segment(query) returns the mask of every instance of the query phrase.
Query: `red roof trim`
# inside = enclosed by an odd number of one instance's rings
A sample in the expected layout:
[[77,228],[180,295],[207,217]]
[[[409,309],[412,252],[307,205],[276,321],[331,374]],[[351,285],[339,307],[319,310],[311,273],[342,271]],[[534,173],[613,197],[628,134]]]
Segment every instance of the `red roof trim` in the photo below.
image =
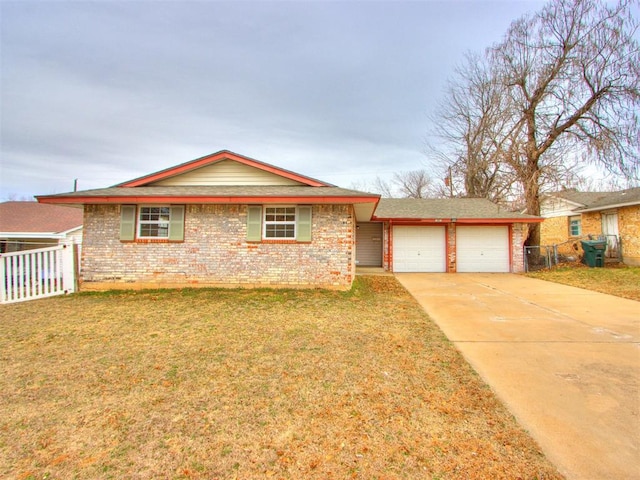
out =
[[134,194],[125,196],[104,196],[100,197],[92,196],[72,196],[66,197],[60,196],[52,197],[38,197],[39,203],[56,204],[264,204],[287,203],[330,204],[348,204],[371,203],[376,201],[378,197],[356,196],[268,196],[264,197],[248,196],[212,196],[208,197],[196,196],[137,196]]
[[483,217],[475,218],[447,218],[386,218],[376,217],[374,214],[371,221],[388,221],[394,224],[409,224],[418,225],[423,224],[436,225],[440,225],[448,223],[467,224],[483,225],[498,224],[525,223],[541,223],[545,218],[487,218]]
[[456,223],[471,224],[483,224],[490,223],[494,224],[498,223],[502,224],[513,223],[542,223],[545,219],[540,217],[538,218],[482,218],[456,219]]
[[279,168],[272,165],[231,152],[227,150],[223,150],[179,165],[116,185],[118,187],[136,187],[143,186],[200,168],[224,160],[231,160],[289,179],[311,186],[317,187],[324,186],[332,186],[332,185],[300,174]]

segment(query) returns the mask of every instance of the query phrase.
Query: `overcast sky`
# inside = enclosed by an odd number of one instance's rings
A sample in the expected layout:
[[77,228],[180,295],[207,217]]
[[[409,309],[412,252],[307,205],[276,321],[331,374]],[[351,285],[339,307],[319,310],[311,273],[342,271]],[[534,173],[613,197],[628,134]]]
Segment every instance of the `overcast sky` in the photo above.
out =
[[79,189],[102,188],[225,149],[347,188],[391,176],[393,172],[431,168],[425,147],[430,118],[443,94],[446,82],[466,51],[479,51],[501,39],[512,19],[541,8],[543,2],[470,0],[466,1],[293,1],[227,2],[205,1],[0,1],[1,35],[1,77],[0,200],[71,191],[77,177]]

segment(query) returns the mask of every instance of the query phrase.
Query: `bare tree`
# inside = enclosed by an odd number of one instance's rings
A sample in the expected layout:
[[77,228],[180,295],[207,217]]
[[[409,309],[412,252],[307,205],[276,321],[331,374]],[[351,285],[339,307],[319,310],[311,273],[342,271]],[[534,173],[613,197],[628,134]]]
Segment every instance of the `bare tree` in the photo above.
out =
[[516,178],[509,166],[503,162],[503,143],[509,137],[512,126],[507,113],[506,98],[503,93],[501,87],[486,60],[478,54],[468,53],[463,64],[456,69],[454,78],[449,82],[445,98],[440,104],[434,120],[437,135],[451,147],[447,152],[439,151],[440,155],[448,166],[447,176],[451,184],[450,196],[484,197],[500,202],[508,195]]
[[[557,163],[569,152],[578,152],[613,171],[635,176],[638,172],[640,132],[637,115],[640,104],[640,55],[638,42],[632,37],[639,23],[631,16],[631,1],[623,0],[611,7],[600,0],[557,0],[550,3],[535,15],[523,17],[512,24],[502,42],[487,51],[488,58],[503,88],[509,107],[513,136],[507,143],[505,161],[514,169],[523,188],[528,213],[539,215],[540,211],[540,187],[550,160]],[[539,224],[530,229],[528,244],[539,244]]]
[[361,180],[351,183],[350,188],[356,190],[369,192],[378,194],[386,198],[390,198],[395,197],[394,190],[392,186],[388,181],[384,180],[377,176],[375,180],[372,182]]
[[434,182],[425,169],[409,171],[404,172],[394,173],[392,183],[396,185],[401,197],[408,198],[418,198],[416,199],[434,197],[433,192]]
[[425,169],[411,171],[395,172],[389,182],[377,176],[373,183],[360,182],[352,183],[350,188],[377,193],[386,198],[431,198],[441,196],[438,192],[438,187]]
[[[438,136],[445,140],[448,150],[434,150],[448,167],[447,178],[452,185],[446,196],[483,197],[510,207],[519,206],[524,202],[522,197],[524,193],[519,160],[520,148],[514,148],[519,145],[523,129],[522,124],[513,121],[513,107],[497,72],[491,71],[492,67],[485,57],[470,53],[465,58],[465,63],[456,69],[455,76],[449,83],[446,94],[434,119]],[[545,156],[540,167],[540,188],[544,191],[557,189],[559,184],[576,183],[581,169],[578,161],[566,152],[555,151]]]
[[[556,188],[559,184],[577,180],[580,166],[590,163],[602,165],[610,171],[632,176],[638,174],[640,133],[638,118],[640,103],[640,48],[633,36],[639,23],[631,16],[631,0],[622,0],[610,7],[601,0],[554,0],[536,14],[523,17],[512,23],[502,42],[488,49],[483,56],[469,55],[451,84],[443,104],[439,133],[452,148],[446,153],[466,195],[483,196],[500,202],[522,192],[527,212],[538,215],[540,211],[539,196],[542,191]],[[531,229],[528,241],[531,245],[539,243],[539,229],[537,223]]]
[[378,193],[383,197],[388,198],[392,198],[395,196],[393,187],[388,181],[384,180],[377,176],[374,182],[374,191]]

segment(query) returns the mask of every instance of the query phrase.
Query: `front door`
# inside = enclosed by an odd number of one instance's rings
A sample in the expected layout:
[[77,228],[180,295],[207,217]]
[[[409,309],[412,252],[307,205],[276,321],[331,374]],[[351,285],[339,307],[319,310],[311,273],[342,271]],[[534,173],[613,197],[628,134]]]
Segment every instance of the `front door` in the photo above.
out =
[[607,240],[607,249],[605,255],[610,258],[616,258],[619,256],[618,233],[618,222],[617,211],[612,213],[602,213],[602,231]]
[[366,267],[382,267],[382,239],[383,235],[382,228],[382,223],[358,223],[356,227],[356,265]]

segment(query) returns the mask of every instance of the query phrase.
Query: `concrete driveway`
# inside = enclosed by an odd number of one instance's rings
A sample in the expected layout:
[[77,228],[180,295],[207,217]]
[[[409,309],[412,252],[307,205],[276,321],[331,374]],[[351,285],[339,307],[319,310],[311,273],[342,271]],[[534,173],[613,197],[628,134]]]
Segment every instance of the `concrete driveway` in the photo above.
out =
[[395,274],[398,279],[412,294],[519,421],[537,441],[547,456],[568,479],[640,479],[640,302],[620,298],[511,274],[416,274]]

